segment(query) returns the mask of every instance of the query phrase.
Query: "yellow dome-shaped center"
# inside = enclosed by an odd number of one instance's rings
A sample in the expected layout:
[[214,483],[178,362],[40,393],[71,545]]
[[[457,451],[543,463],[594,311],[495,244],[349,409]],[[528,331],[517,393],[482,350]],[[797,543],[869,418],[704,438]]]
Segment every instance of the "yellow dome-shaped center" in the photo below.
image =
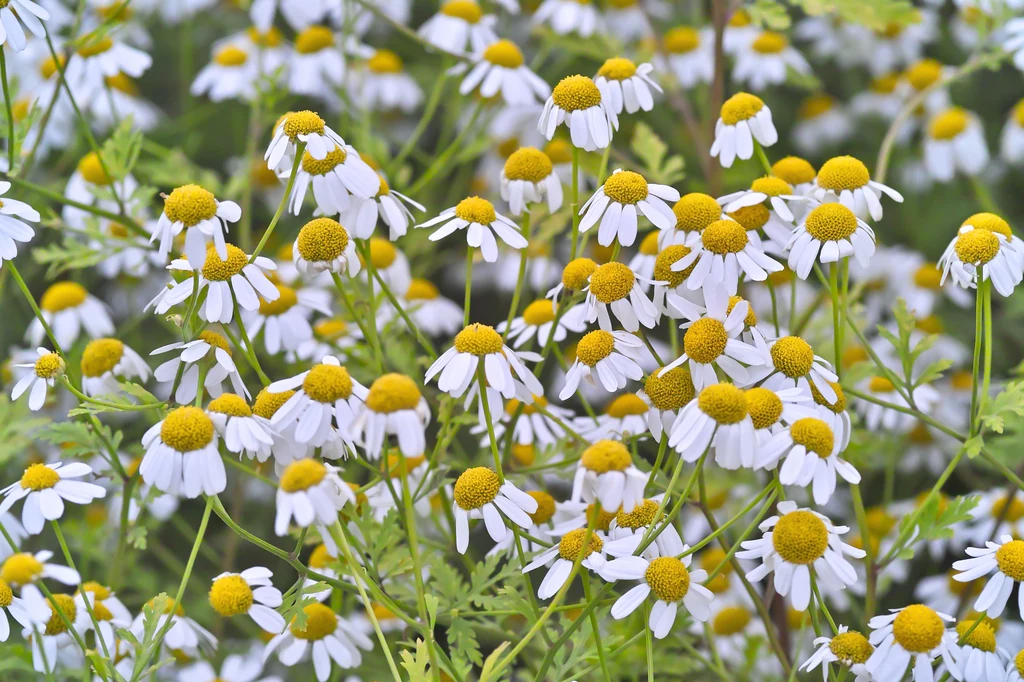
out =
[[217,202],[212,193],[194,183],[176,188],[165,200],[164,213],[172,223],[181,223],[186,227],[191,227],[203,221],[209,220],[215,217],[217,212]]
[[455,484],[453,494],[455,502],[463,509],[467,511],[480,508],[486,504],[492,502],[499,492],[501,484],[498,475],[488,467],[474,467],[466,470],[460,475]]
[[719,424],[726,425],[738,423],[748,416],[748,406],[745,394],[742,390],[731,384],[719,383],[704,388],[698,396],[698,406],[701,411],[713,419]]
[[781,516],[776,524],[772,534],[773,547],[787,563],[802,565],[809,565],[823,556],[828,545],[828,533],[824,522],[814,513],[804,510],[797,510]]
[[721,108],[721,118],[726,125],[735,125],[740,122],[752,118],[764,108],[764,102],[758,97],[749,93],[742,92],[734,95],[724,102]]
[[309,222],[300,230],[296,243],[300,257],[309,262],[331,262],[343,255],[349,244],[349,236],[347,230],[336,221],[329,218],[318,218]]
[[611,175],[604,184],[604,193],[614,201],[624,204],[635,204],[647,198],[648,194],[648,183],[640,174],[630,171],[621,171]]
[[601,93],[592,79],[581,75],[574,75],[562,79],[553,90],[552,96],[554,104],[564,111],[569,112],[587,109],[598,106],[601,102]]
[[112,338],[102,338],[91,341],[84,350],[81,362],[81,369],[84,377],[99,377],[113,370],[122,359],[124,351],[124,344],[120,340]]
[[599,440],[584,450],[580,460],[581,466],[590,471],[601,474],[611,471],[624,471],[631,465],[632,461],[629,451],[622,442],[610,440]]

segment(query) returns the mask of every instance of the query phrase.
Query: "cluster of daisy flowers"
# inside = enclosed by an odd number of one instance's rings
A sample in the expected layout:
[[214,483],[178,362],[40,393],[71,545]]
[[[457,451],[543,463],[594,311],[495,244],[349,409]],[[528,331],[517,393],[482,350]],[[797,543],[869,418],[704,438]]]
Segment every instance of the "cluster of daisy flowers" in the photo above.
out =
[[[0,286],[33,316],[10,336],[0,512],[0,639],[12,665],[41,677],[216,682],[297,679],[608,679],[681,674],[723,679],[1013,682],[1024,678],[1024,506],[1011,456],[1019,386],[992,373],[1014,365],[1012,340],[993,333],[993,306],[1007,314],[1024,275],[1024,244],[992,195],[1024,159],[1024,104],[1002,113],[998,155],[989,153],[990,109],[949,86],[985,67],[1024,66],[1024,29],[1017,0],[889,8],[892,24],[848,14],[768,18],[763,7],[714,6],[706,19],[659,0],[573,1],[256,0],[247,3],[0,0],[0,62],[7,121],[0,188]],[[171,68],[179,95],[149,87]],[[923,241],[911,224],[942,209]],[[949,200],[921,201],[936,184]],[[7,615],[22,627],[17,647]]]

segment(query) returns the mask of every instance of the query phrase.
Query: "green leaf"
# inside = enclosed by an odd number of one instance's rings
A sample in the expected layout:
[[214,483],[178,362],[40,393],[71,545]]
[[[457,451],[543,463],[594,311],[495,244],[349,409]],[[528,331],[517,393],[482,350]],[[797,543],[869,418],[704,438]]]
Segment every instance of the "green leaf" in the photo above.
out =
[[1019,417],[1024,416],[1024,379],[1008,383],[1005,389],[994,397],[990,399],[983,396],[980,412],[981,421],[984,428],[997,433],[1003,433],[1005,417],[1011,414]]
[[504,641],[493,650],[488,656],[483,664],[480,676],[480,680],[484,680],[488,678],[502,653],[511,643],[507,641]]
[[103,145],[101,151],[103,160],[109,173],[116,178],[120,179],[132,172],[141,152],[143,140],[142,131],[136,128],[133,123],[133,117],[129,115],[121,121]]
[[407,671],[409,682],[429,682],[432,678],[428,672],[429,660],[429,652],[426,643],[421,639],[417,639],[415,645],[415,655],[407,651],[400,652],[401,662],[401,666]]
[[801,8],[809,15],[837,14],[843,21],[866,26],[878,30],[886,29],[889,25],[904,26],[922,21],[920,13],[909,0],[789,0],[790,5]]
[[451,624],[448,629],[447,634],[448,643],[457,653],[467,660],[478,666],[483,665],[483,658],[477,638],[474,624],[467,618],[453,617]]
[[755,24],[778,32],[786,29],[791,25],[791,18],[785,7],[774,0],[756,0],[755,2],[744,7]]
[[668,146],[646,123],[640,122],[635,125],[630,147],[641,163],[642,173],[647,181],[661,184],[672,185],[676,183],[684,177],[685,162],[681,155],[668,156],[669,150]]

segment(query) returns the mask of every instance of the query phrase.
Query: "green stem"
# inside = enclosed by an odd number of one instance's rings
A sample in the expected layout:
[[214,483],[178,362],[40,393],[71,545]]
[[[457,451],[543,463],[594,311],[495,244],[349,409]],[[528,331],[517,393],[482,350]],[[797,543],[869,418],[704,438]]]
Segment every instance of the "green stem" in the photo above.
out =
[[269,378],[263,371],[258,360],[254,346],[249,336],[243,320],[242,312],[237,303],[237,299],[232,289],[232,299],[234,307],[234,317],[241,337],[244,344],[244,348],[249,357],[250,364],[256,372],[260,379],[263,386],[265,387],[271,383]]
[[13,172],[16,153],[16,149],[15,125],[13,111],[13,102],[9,90],[7,71],[6,64],[5,50],[0,49],[0,79],[2,79],[2,88],[5,101],[6,113],[8,125],[8,167],[9,171]]
[[302,161],[306,147],[306,143],[299,141],[296,147],[294,162],[282,198],[269,226],[263,235],[255,250],[249,259],[249,263],[253,263],[265,246],[277,225],[286,207],[290,202],[290,198],[296,177]]
[[59,193],[7,173],[0,173],[0,177],[9,182],[14,186],[30,191],[57,202],[89,213],[99,218],[103,218],[125,226],[140,236],[149,238],[149,233],[133,219],[125,215],[120,215],[97,207],[72,200]]
[[487,385],[484,366],[482,362],[478,364],[478,379],[481,404],[485,419],[494,466],[500,482],[504,483],[504,476],[502,466],[501,456],[498,449],[487,393]]
[[[506,320],[505,337],[507,339],[514,318],[517,312],[526,272],[529,255],[529,245],[520,252],[520,260],[517,277],[516,285]],[[529,240],[531,214],[528,207],[523,216],[522,235]],[[555,328],[553,327],[551,333],[554,334]]]
[[[611,676],[609,672],[600,633],[599,625],[596,612],[592,610],[589,615],[593,638],[600,665],[606,682],[611,682]],[[588,602],[592,600],[593,596],[590,584],[589,573],[585,571],[582,576],[582,582],[585,598]]]
[[36,317],[40,322],[55,350],[60,356],[66,359],[66,355],[57,340],[51,327],[44,317],[34,298],[17,268],[12,260],[6,262],[6,267],[14,278],[16,283],[31,307]]
[[570,261],[575,260],[577,256],[579,233],[578,227],[579,223],[579,217],[578,213],[579,209],[579,157],[580,149],[573,144],[572,153],[571,204],[570,206],[572,215],[571,254]]
[[[91,600],[84,590],[82,593],[83,601],[93,626],[96,638],[100,643],[104,655],[108,660],[112,660],[110,653],[105,640],[100,634],[99,625],[95,615]],[[52,520],[51,524],[69,568],[73,570],[77,571],[75,564],[57,520]]]
[[465,274],[466,280],[464,300],[464,327],[469,326],[470,314],[471,294],[473,274],[473,251],[472,247],[467,247],[466,272]]
[[864,563],[867,580],[864,613],[866,626],[867,620],[873,616],[875,610],[876,582],[877,575],[874,564],[875,556],[870,540],[871,536],[866,513],[859,484],[850,484],[851,496],[854,504],[855,514],[861,536],[863,548],[865,552]]
[[762,167],[767,175],[772,175],[772,167],[762,146],[758,141],[754,140],[754,145],[755,153]]

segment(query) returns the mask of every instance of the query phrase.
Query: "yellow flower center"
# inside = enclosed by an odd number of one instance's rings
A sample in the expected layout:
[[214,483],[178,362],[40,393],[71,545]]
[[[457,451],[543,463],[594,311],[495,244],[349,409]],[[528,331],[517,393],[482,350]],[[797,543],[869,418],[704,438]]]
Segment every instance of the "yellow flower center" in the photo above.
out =
[[328,152],[326,158],[318,160],[314,158],[308,150],[304,152],[302,159],[302,169],[311,175],[322,176],[327,174],[332,171],[339,165],[343,164],[347,157],[347,153],[345,149],[341,147],[336,147]]
[[177,452],[190,452],[200,450],[207,446],[214,438],[214,426],[212,422],[202,409],[195,407],[188,406],[175,409],[166,417],[161,427],[161,438],[162,442]]
[[419,278],[413,278],[405,296],[408,301],[429,300],[434,300],[438,298],[440,294],[438,288],[432,283],[427,280]]
[[842,414],[846,408],[846,400],[844,392],[838,382],[828,382],[836,394],[837,398],[835,403],[829,403],[820,392],[812,381],[811,383],[811,390],[813,398],[816,404],[826,407],[836,414]]
[[700,36],[697,30],[688,26],[679,26],[671,29],[664,34],[664,44],[665,50],[671,54],[681,54],[691,52],[700,46]]
[[0,579],[0,608],[5,608],[11,605],[13,601],[13,592],[10,586],[4,581]]
[[680,409],[691,401],[695,396],[695,390],[689,369],[683,365],[672,369],[658,377],[658,371],[652,372],[645,380],[644,391],[655,408],[662,410],[676,411]]
[[910,442],[916,445],[928,445],[934,442],[934,438],[931,433],[923,422],[918,421],[912,429],[907,434]]
[[527,325],[536,326],[542,325],[553,321],[555,316],[555,307],[553,301],[546,299],[540,299],[529,304],[524,311],[522,316],[523,320]]
[[988,263],[999,253],[1000,243],[996,233],[981,229],[975,229],[960,234],[957,238],[954,247],[956,254],[962,262],[969,264]]
[[747,246],[748,238],[746,231],[742,225],[734,220],[726,220],[722,219],[711,223],[703,232],[701,238],[704,248],[713,253],[721,255],[740,252]]
[[874,536],[883,537],[888,534],[896,524],[896,519],[889,515],[883,507],[877,506],[867,510],[866,515],[867,524],[869,532]]
[[864,163],[852,156],[839,156],[828,160],[818,172],[817,183],[821,187],[839,194],[843,190],[853,190],[867,185],[870,180],[870,175]]
[[0,568],[0,577],[7,585],[22,586],[34,583],[43,573],[43,564],[30,553],[18,553],[8,557]]
[[777,177],[794,186],[811,182],[814,178],[816,174],[814,167],[807,161],[799,157],[791,156],[787,156],[774,163],[771,168],[772,174]]
[[254,25],[246,30],[249,39],[260,48],[275,48],[280,46],[283,42],[283,36],[280,30],[275,27],[271,27],[267,32],[260,32]]
[[726,425],[738,423],[748,416],[749,409],[744,391],[731,384],[720,383],[705,387],[700,393],[697,399],[700,410],[721,425]]
[[895,390],[894,384],[887,378],[880,376],[875,376],[870,379],[868,387],[871,392],[876,393],[890,393]]
[[56,353],[49,353],[38,358],[35,363],[34,368],[34,372],[38,378],[49,379],[64,373],[66,365],[63,359]]
[[319,544],[310,555],[307,562],[309,567],[318,571],[329,566],[337,560],[330,555],[325,544]]
[[189,184],[176,188],[165,200],[164,213],[172,223],[181,223],[186,227],[191,227],[200,222],[214,218],[217,211],[217,203],[212,193],[205,189],[194,184]]
[[936,290],[940,289],[940,285],[942,272],[934,263],[926,263],[916,270],[913,277],[915,285],[921,288],[932,290]]
[[[58,62],[51,57],[49,57],[40,64],[39,70],[44,80],[49,80],[52,76],[58,72]],[[60,57],[59,61],[61,69],[66,65],[64,57]]]
[[622,419],[628,416],[645,414],[648,408],[646,403],[634,393],[625,393],[614,398],[610,404],[606,407],[605,412],[608,416],[617,419]]
[[284,132],[294,143],[299,135],[306,135],[314,133],[322,135],[325,131],[326,125],[323,119],[317,113],[307,110],[295,112],[290,112],[283,117]]
[[[975,620],[962,620],[956,626],[957,635],[961,638],[967,637],[963,640],[963,645],[977,649],[985,652],[992,653],[996,651],[996,643],[995,632],[992,626],[984,619],[975,627]],[[967,634],[969,630],[971,634]]]
[[309,54],[321,51],[330,47],[334,44],[334,36],[332,32],[328,27],[320,25],[314,25],[304,30],[296,36],[294,46],[297,53],[304,54]]
[[702,364],[710,364],[723,353],[729,339],[723,323],[713,318],[706,317],[698,320],[689,327],[684,336],[684,352],[693,360]]
[[584,450],[580,460],[581,466],[590,471],[601,474],[611,471],[623,471],[629,468],[632,463],[630,452],[622,442],[605,439],[597,441]]
[[800,337],[788,336],[777,340],[770,350],[770,354],[775,368],[790,378],[795,378],[806,376],[811,370],[814,360],[814,352],[810,345]]
[[338,616],[328,607],[319,603],[307,604],[303,609],[306,619],[305,624],[300,628],[294,622],[290,627],[290,631],[295,638],[308,641],[314,641],[321,640],[336,631],[338,623]]
[[198,338],[213,348],[217,348],[225,351],[230,355],[232,351],[227,339],[223,335],[207,330],[202,331]]
[[996,552],[996,560],[1000,571],[1014,580],[1019,582],[1024,580],[1024,541],[1020,540],[1013,540],[1002,545]]
[[77,53],[84,58],[88,58],[93,57],[108,51],[113,47],[113,41],[108,35],[77,49]]
[[928,131],[931,138],[938,140],[952,140],[965,131],[971,119],[965,109],[958,107],[953,107],[933,117],[929,123]]
[[832,110],[835,106],[836,101],[832,96],[821,93],[806,98],[801,104],[798,110],[798,118],[805,120],[812,119],[822,115]]
[[752,42],[751,47],[754,51],[763,54],[779,54],[788,47],[789,43],[785,36],[780,33],[771,31],[767,31],[762,33]]
[[756,429],[764,429],[776,424],[782,415],[783,403],[776,393],[768,389],[759,387],[746,390],[746,396],[750,415]]
[[[1003,518],[1010,523],[1014,523],[1020,520],[1024,515],[1024,502],[1016,497],[1010,500],[1004,495],[997,499],[992,507],[991,516],[995,518]],[[1008,510],[1006,509],[1008,502],[1010,506]]]
[[614,57],[606,60],[599,70],[598,75],[610,80],[617,80],[622,81],[634,76],[637,70],[636,65],[629,59],[618,57]]
[[742,207],[728,214],[731,218],[737,222],[746,230],[757,230],[764,226],[770,218],[770,211],[763,203],[750,206]]
[[524,147],[513,151],[507,158],[504,168],[505,176],[510,180],[520,180],[535,183],[539,182],[546,178],[552,173],[553,165],[550,159],[544,152],[532,147]]
[[660,505],[656,501],[649,499],[645,499],[643,502],[635,506],[632,512],[626,513],[620,509],[616,515],[616,522],[619,527],[627,528],[633,530],[648,526],[652,523]]
[[327,218],[318,218],[309,222],[301,228],[296,242],[300,257],[309,262],[331,262],[343,255],[349,244],[349,235],[346,229],[333,219]]
[[481,356],[502,352],[503,343],[501,335],[496,332],[493,327],[477,323],[473,323],[466,327],[456,335],[453,345],[459,353],[466,353]]
[[671,603],[681,601],[689,591],[690,579],[689,573],[682,561],[674,557],[660,557],[651,561],[645,573],[645,580],[653,592],[660,600]]
[[647,256],[656,256],[658,253],[658,243],[659,231],[656,230],[646,235],[642,241],[639,248],[640,253]]
[[751,186],[751,191],[758,192],[768,195],[770,197],[793,194],[793,189],[789,182],[777,176],[764,176],[754,181]]
[[943,70],[943,66],[938,60],[930,58],[926,58],[917,62],[906,70],[905,75],[907,80],[915,90],[919,92],[932,85],[941,78]]
[[207,256],[202,269],[203,277],[211,281],[226,281],[239,274],[248,262],[246,254],[239,248],[227,243],[227,259],[222,261],[212,242],[207,249]]
[[565,140],[560,138],[556,138],[547,143],[544,147],[543,150],[551,160],[553,164],[566,164],[571,162],[572,158],[572,146]]
[[1024,99],[1021,99],[1014,108],[1012,112],[1012,117],[1018,127],[1024,128]]
[[736,11],[730,18],[728,22],[728,26],[734,28],[740,28],[748,26],[751,24],[752,20],[748,12],[741,8]]
[[79,173],[87,183],[100,186],[107,186],[114,181],[106,172],[98,154],[95,152],[90,152],[81,159],[78,164],[77,169]]
[[519,48],[510,40],[502,39],[488,46],[483,53],[483,59],[493,64],[510,69],[514,69],[520,67],[524,62],[523,56]]
[[581,257],[573,260],[568,263],[563,270],[562,277],[562,284],[568,290],[572,291],[582,289],[587,283],[592,275],[598,268],[597,264],[591,258]]
[[516,462],[524,466],[530,466],[535,462],[536,456],[536,448],[531,444],[519,444],[513,443],[511,447],[511,453]]
[[1024,677],[1024,648],[1015,656],[1014,663],[1015,667],[1018,672],[1018,674]]
[[796,510],[780,517],[772,533],[772,541],[775,551],[787,562],[792,564],[809,565],[824,555],[828,545],[828,533],[824,522],[814,513],[804,510]]
[[402,475],[403,459],[406,473],[411,473],[412,471],[426,462],[425,456],[411,457],[407,457],[393,452],[387,455],[387,477],[393,479]]
[[743,92],[735,94],[722,104],[720,116],[726,125],[735,125],[739,122],[749,119],[753,117],[764,108],[764,102],[758,97],[748,93]]
[[498,493],[501,485],[499,477],[492,469],[485,467],[475,467],[466,470],[459,476],[454,487],[454,500],[459,507],[467,511],[480,508],[494,500]]
[[112,338],[103,338],[91,341],[84,350],[81,362],[81,369],[84,377],[98,377],[113,370],[123,356],[124,345],[120,340]]
[[272,301],[260,300],[259,313],[265,317],[278,316],[284,314],[298,303],[297,294],[293,288],[282,284],[274,284],[279,293],[278,298]]
[[829,646],[831,652],[841,661],[847,664],[862,664],[866,662],[873,652],[874,648],[863,634],[852,630],[837,635],[831,639]]
[[60,481],[60,476],[58,472],[44,464],[37,463],[31,465],[25,470],[21,479],[20,484],[23,489],[37,491],[52,488]]
[[610,356],[614,349],[614,336],[609,332],[602,330],[595,330],[585,335],[577,344],[576,355],[580,362],[590,367],[594,367],[598,362]]
[[214,63],[227,67],[235,67],[244,65],[249,57],[245,51],[235,46],[227,46],[218,51],[213,58]]
[[554,87],[552,96],[554,104],[564,111],[569,112],[588,109],[600,105],[601,101],[601,93],[592,79],[581,75],[573,75],[563,79]]
[[64,594],[52,594],[52,602],[48,600],[47,603],[51,611],[51,615],[46,624],[44,635],[55,636],[67,632],[68,626],[65,621],[61,616],[53,602],[55,602],[69,622],[74,623],[77,615],[77,608],[72,596]]
[[352,393],[352,380],[346,368],[341,366],[321,363],[313,366],[304,379],[302,385],[302,389],[309,398],[317,402],[329,404],[339,400],[348,399]]
[[404,374],[390,373],[382,376],[375,380],[371,386],[365,402],[368,408],[378,413],[388,414],[402,410],[415,410],[421,399],[421,393],[413,380]]
[[325,479],[327,472],[325,465],[311,458],[304,458],[293,462],[286,467],[280,478],[280,488],[286,492],[291,493],[307,490],[319,484]]
[[82,285],[72,282],[59,282],[50,286],[44,293],[40,301],[40,307],[47,312],[56,313],[69,308],[78,307],[86,301],[88,293]]
[[793,441],[814,453],[821,459],[826,459],[831,455],[834,445],[834,434],[826,422],[817,418],[807,417],[795,421],[790,428]]
[[621,171],[609,176],[604,185],[604,193],[614,201],[624,204],[635,204],[647,198],[648,194],[648,187],[647,182],[640,174],[630,171]]
[[367,61],[367,67],[371,72],[380,74],[387,73],[400,73],[403,68],[403,63],[401,59],[397,54],[390,50],[384,49],[379,49]]
[[483,10],[477,3],[471,0],[450,0],[441,6],[440,11],[444,15],[461,19],[471,24],[476,24],[483,17]]
[[529,514],[534,523],[539,525],[546,523],[552,519],[556,510],[556,504],[554,498],[546,492],[542,491],[530,491],[526,493],[533,498],[537,503],[537,510],[533,513]]
[[477,223],[483,225],[488,225],[496,220],[496,213],[493,204],[489,201],[476,196],[461,200],[456,207],[455,214],[457,217],[470,223]]
[[370,256],[370,261],[374,268],[378,270],[385,270],[394,263],[398,256],[398,251],[389,240],[378,237],[373,237],[369,240]]
[[[755,326],[757,323],[757,317],[752,306],[748,304],[748,310],[746,315],[744,318],[744,324],[748,326]],[[727,309],[727,315],[732,313],[733,310],[738,303],[745,301],[742,297],[735,295],[730,297]]]
[[627,298],[633,288],[635,281],[635,273],[625,264],[613,261],[598,267],[590,277],[590,292],[602,303],[609,304],[615,301]]
[[675,288],[682,284],[691,273],[696,266],[696,261],[686,268],[679,271],[673,271],[671,267],[673,264],[689,255],[692,251],[689,247],[681,245],[670,245],[661,251],[656,258],[653,272],[655,281],[662,281],[667,282],[669,288]]
[[951,385],[955,390],[964,391],[971,389],[973,386],[974,378],[972,372],[968,370],[958,370],[951,375]]
[[584,548],[583,543],[587,530],[582,528],[571,530],[562,537],[559,543],[559,554],[561,558],[570,561],[576,561],[578,557],[582,560],[585,559],[595,552],[600,552],[603,548],[603,540],[594,532],[592,532],[590,538],[588,546]]
[[1011,229],[1007,221],[997,215],[992,213],[983,212],[972,215],[962,223],[961,227],[969,225],[977,229],[986,230],[1000,234],[1008,240],[1012,238],[1013,234]]
[[237,417],[251,417],[253,413],[245,399],[238,395],[231,393],[224,393],[210,402],[207,409],[211,412]]
[[716,615],[712,622],[712,630],[716,636],[727,636],[739,634],[747,627],[751,620],[751,616],[748,610],[742,607],[736,606],[729,606],[720,610]]
[[254,602],[254,598],[252,590],[245,580],[239,575],[227,575],[213,581],[209,594],[209,601],[214,610],[224,618],[247,613]]

